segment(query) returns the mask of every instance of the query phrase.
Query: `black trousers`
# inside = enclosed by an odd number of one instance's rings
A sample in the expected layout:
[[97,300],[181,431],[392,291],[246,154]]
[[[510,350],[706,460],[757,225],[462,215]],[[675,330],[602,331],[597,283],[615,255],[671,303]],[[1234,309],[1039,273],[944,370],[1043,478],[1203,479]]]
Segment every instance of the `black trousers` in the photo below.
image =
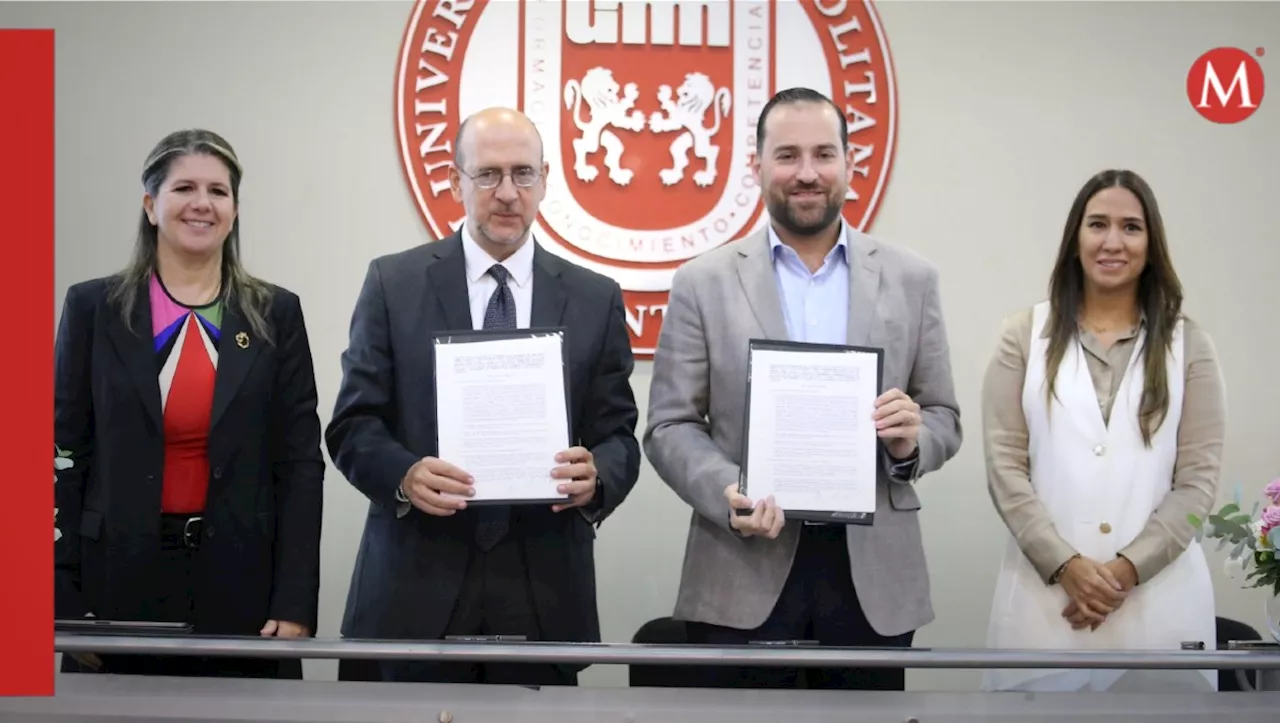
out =
[[[888,637],[877,634],[867,621],[852,583],[845,528],[841,525],[822,526],[804,525],[794,564],[775,608],[761,626],[753,630],[741,630],[695,622],[686,624],[692,644],[723,646],[747,645],[754,641],[816,640],[822,646],[845,647],[911,647],[914,632]],[[905,689],[905,670],[901,668],[801,668],[745,666],[708,666],[689,670],[701,687],[858,689],[899,691]]]
[[[101,655],[102,667],[96,670],[81,664],[68,654],[63,654],[62,672],[203,677],[269,678],[284,677],[301,678],[300,660],[284,661],[268,658],[248,658],[114,654]],[[161,523],[161,555],[153,585],[151,609],[140,611],[132,618],[152,622],[192,622],[194,603],[192,576],[199,550],[187,544],[184,532],[187,516],[165,515]]]
[[[488,552],[473,547],[455,606],[443,636],[503,635],[522,636],[529,642],[541,641],[542,635],[533,601],[523,549],[517,536],[510,534]],[[477,683],[530,686],[561,685],[577,685],[577,674],[552,664],[458,662],[440,663],[416,661],[381,661],[380,666],[383,680],[393,682]]]

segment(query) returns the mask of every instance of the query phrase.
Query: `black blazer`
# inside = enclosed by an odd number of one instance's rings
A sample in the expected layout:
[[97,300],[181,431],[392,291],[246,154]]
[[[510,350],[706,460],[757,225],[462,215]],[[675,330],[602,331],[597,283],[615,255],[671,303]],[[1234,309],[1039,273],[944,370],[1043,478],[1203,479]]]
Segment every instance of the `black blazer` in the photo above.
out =
[[[211,476],[195,578],[196,633],[256,636],[267,619],[287,620],[316,631],[324,465],[312,357],[298,297],[285,289],[275,288],[269,316],[274,345],[256,337],[242,316],[230,307],[224,311],[208,451]],[[90,612],[102,619],[147,619],[154,605],[147,592],[160,549],[159,531],[164,451],[158,373],[152,345],[149,296],[145,284],[136,290],[131,332],[107,297],[108,278],[74,284],[67,292],[55,346],[55,444],[73,453],[74,467],[58,473],[55,489],[61,540],[55,544],[55,616],[74,619]],[[246,349],[235,340],[240,331],[250,335]]]
[[[446,238],[371,262],[351,322],[349,347],[343,355],[344,379],[325,436],[333,463],[370,501],[341,629],[346,637],[396,639],[438,639],[450,617],[467,564],[474,529],[469,510],[446,518],[427,515],[415,509],[397,519],[395,493],[408,469],[421,458],[437,454],[431,333],[439,330],[472,330],[462,239],[458,233]],[[560,259],[535,246],[531,318],[532,327],[566,327],[572,442],[592,451],[602,487],[591,513],[597,526],[626,498],[639,476],[640,452],[635,433],[638,413],[629,378],[634,366],[619,285],[609,279]],[[595,530],[578,508],[554,514],[548,504],[516,507],[543,636],[547,640],[599,642],[593,547]]]

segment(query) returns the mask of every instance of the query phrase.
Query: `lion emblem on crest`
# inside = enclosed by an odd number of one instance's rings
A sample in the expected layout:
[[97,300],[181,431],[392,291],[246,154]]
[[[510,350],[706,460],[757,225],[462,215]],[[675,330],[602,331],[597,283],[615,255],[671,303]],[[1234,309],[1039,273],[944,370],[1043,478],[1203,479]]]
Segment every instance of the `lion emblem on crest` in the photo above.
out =
[[[729,90],[723,87],[717,89],[708,76],[700,71],[686,74],[684,82],[676,89],[674,100],[670,85],[661,85],[658,96],[664,114],[655,112],[650,118],[649,127],[652,132],[659,133],[684,130],[669,146],[673,166],[658,172],[664,185],[671,186],[683,179],[690,161],[689,151],[706,164],[693,174],[693,180],[700,187],[710,186],[715,180],[719,146],[711,142],[720,130],[722,120],[730,111],[731,96]],[[713,123],[709,129],[704,124],[704,117],[708,109],[713,109]]]
[[[566,109],[572,109],[574,123],[581,135],[572,142],[575,157],[574,170],[577,178],[585,182],[594,181],[600,170],[587,162],[587,156],[603,148],[605,152],[604,164],[612,181],[619,185],[628,185],[635,172],[621,167],[620,162],[624,148],[621,140],[609,129],[613,127],[638,132],[645,128],[644,114],[638,110],[633,110],[639,94],[636,83],[628,83],[620,96],[620,88],[609,68],[595,67],[587,71],[581,81],[572,78],[564,85],[564,98]],[[584,120],[581,115],[581,105],[585,101],[589,110],[589,118]]]

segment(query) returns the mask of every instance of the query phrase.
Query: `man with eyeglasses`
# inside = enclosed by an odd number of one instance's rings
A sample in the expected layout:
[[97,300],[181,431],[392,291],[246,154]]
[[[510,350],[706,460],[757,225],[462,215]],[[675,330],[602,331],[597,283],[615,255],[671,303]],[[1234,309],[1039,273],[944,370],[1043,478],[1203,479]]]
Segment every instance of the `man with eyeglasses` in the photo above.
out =
[[[458,636],[522,636],[529,641],[599,642],[593,547],[596,527],[627,497],[639,474],[638,411],[629,379],[634,365],[618,283],[561,259],[539,246],[530,232],[545,190],[546,165],[539,134],[528,118],[513,110],[495,107],[469,116],[459,129],[450,179],[453,196],[465,206],[466,223],[449,237],[372,261],[351,320],[349,346],[342,357],[344,376],[326,438],[333,463],[371,501],[347,599],[342,634],[354,638],[436,640]],[[573,447],[550,461],[572,501],[563,505],[465,508],[454,496],[468,494],[467,472],[436,456],[431,337],[435,331],[565,326]],[[383,680],[537,685],[576,684],[581,665],[491,664],[384,661],[379,667]]]

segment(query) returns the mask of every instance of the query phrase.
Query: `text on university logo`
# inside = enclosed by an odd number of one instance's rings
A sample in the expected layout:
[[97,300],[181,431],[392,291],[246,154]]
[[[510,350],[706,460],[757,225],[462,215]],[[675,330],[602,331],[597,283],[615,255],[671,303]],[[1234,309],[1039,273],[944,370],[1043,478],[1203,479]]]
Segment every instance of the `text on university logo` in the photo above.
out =
[[674,271],[686,260],[761,228],[766,221],[763,200],[749,168],[759,113],[773,93],[786,87],[807,86],[829,95],[846,113],[855,174],[846,196],[844,218],[864,231],[872,224],[890,174],[898,119],[889,44],[870,0],[728,0],[665,2],[642,0],[518,0],[419,0],[409,18],[400,54],[395,103],[400,154],[407,181],[429,233],[439,239],[462,226],[464,209],[450,196],[448,176],[458,122],[477,109],[498,105],[519,108],[539,127],[550,168],[546,193],[532,233],[547,250],[617,280],[623,289],[633,349],[641,358],[653,353]]

